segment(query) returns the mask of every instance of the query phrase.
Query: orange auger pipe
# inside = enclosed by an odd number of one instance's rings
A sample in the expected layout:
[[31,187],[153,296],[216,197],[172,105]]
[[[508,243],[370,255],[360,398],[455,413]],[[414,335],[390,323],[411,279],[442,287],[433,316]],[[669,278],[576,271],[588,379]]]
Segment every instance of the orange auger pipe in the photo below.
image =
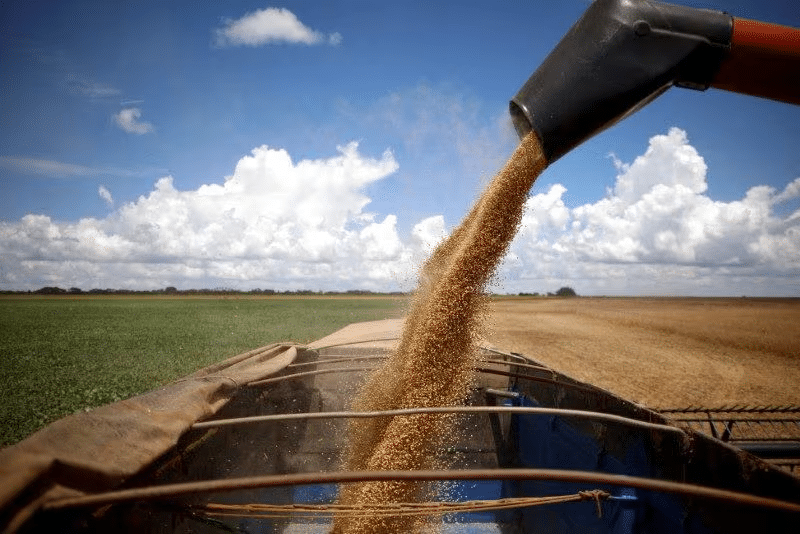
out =
[[800,29],[769,23],[734,17],[730,48],[710,86],[721,89],[800,105]]

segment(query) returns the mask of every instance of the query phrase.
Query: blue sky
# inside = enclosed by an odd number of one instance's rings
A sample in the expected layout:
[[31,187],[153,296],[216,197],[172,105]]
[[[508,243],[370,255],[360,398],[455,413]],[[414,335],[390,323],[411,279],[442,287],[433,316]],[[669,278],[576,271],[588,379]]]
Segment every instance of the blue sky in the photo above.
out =
[[[589,1],[473,2],[119,2],[66,0],[57,2],[10,1],[0,6],[0,125],[0,289],[35,289],[42,286],[159,288],[164,286],[298,289],[411,289],[415,265],[459,220],[517,144],[507,114],[508,101],[587,6]],[[714,90],[699,92],[673,88],[646,108],[563,157],[546,170],[532,190],[525,224],[501,270],[499,292],[547,292],[569,284],[582,294],[800,295],[797,274],[800,264],[800,107]],[[728,11],[738,16],[800,27],[800,9],[790,1],[687,1],[683,4]],[[627,195],[626,184],[639,179],[638,196]]]

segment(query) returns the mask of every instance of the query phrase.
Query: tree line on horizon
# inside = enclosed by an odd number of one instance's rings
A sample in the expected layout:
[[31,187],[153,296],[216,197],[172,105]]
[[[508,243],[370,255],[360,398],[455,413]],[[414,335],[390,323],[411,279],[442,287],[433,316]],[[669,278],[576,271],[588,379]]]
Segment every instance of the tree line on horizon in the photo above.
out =
[[47,286],[34,290],[8,290],[0,291],[3,294],[69,295],[277,295],[298,296],[321,295],[381,295],[398,296],[407,294],[402,292],[380,292],[356,289],[341,291],[316,291],[307,289],[293,290],[256,289],[244,290],[229,288],[178,289],[173,286],[151,290],[119,289],[108,288],[104,289],[97,288],[86,290],[76,287],[66,289],[55,286]]
[[[1,290],[0,294],[23,295],[27,294],[44,295],[182,295],[186,296],[197,295],[269,295],[292,296],[334,296],[338,295],[353,296],[371,295],[394,296],[404,296],[410,294],[406,292],[382,292],[369,290],[355,289],[340,291],[327,291],[303,289],[299,290],[287,290],[261,289],[241,290],[230,288],[178,289],[173,286],[152,290],[113,289],[109,288],[103,289],[96,288],[88,290],[83,290],[77,287],[66,289],[56,286],[47,286],[34,290]],[[578,295],[572,287],[563,287],[555,292],[549,292],[545,294],[521,292],[517,296],[574,297]]]
[[564,286],[566,287],[562,287],[554,293],[553,292],[549,292],[545,294],[541,294],[537,292],[531,293],[522,292],[518,293],[518,296],[531,296],[536,297],[543,296],[554,297],[552,296],[563,297],[577,297],[578,295],[574,289],[568,286]]

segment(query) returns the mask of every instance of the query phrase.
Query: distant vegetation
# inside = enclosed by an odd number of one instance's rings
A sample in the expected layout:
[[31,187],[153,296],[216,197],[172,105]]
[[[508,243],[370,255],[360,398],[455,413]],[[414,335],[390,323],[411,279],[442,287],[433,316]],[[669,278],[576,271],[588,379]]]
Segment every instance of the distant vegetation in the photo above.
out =
[[573,297],[577,296],[577,294],[573,288],[569,287],[561,287],[555,294],[555,296],[564,297]]
[[[256,289],[244,290],[229,288],[178,289],[173,286],[152,290],[110,289],[112,288],[83,290],[77,287],[66,289],[54,286],[48,286],[35,290],[29,291],[0,290],[0,295],[130,295],[135,296],[158,295],[191,296],[229,296],[234,295],[251,296],[408,296],[408,292],[378,292],[369,290],[355,289],[340,291],[326,291],[305,289],[293,290]],[[579,296],[572,287],[565,286],[554,292],[541,293],[537,292],[518,292],[517,296],[528,297],[574,297]]]
[[10,290],[0,291],[0,294],[11,295],[26,295],[30,294],[45,295],[181,295],[185,296],[196,295],[208,295],[212,296],[231,295],[266,295],[289,296],[331,296],[335,295],[350,296],[375,295],[380,296],[401,296],[407,294],[400,292],[379,292],[357,289],[342,291],[315,291],[306,289],[298,290],[287,290],[281,291],[270,289],[237,290],[232,288],[196,289],[180,290],[172,286],[155,290],[105,289],[97,289],[83,290],[77,287],[66,289],[54,286],[48,286],[32,291],[16,291]]
[[546,295],[541,295],[537,292],[531,293],[521,292],[517,294],[520,296],[531,296],[536,297],[543,296],[554,297],[552,296],[563,297],[574,297],[578,296],[575,290],[570,287],[566,286],[561,288],[554,293],[550,292],[546,293]]

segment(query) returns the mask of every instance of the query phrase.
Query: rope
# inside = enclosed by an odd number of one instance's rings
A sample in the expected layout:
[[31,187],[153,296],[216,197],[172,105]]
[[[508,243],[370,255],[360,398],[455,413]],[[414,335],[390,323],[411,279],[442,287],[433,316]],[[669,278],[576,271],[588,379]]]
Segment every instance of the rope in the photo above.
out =
[[578,495],[585,499],[589,499],[595,501],[598,519],[602,519],[602,511],[601,498],[608,498],[610,494],[601,490],[586,490],[578,492]]
[[354,517],[424,516],[502,510],[590,500],[596,502],[598,517],[602,517],[601,500],[608,498],[610,494],[601,490],[587,490],[574,494],[538,497],[503,498],[494,500],[478,500],[454,502],[384,503],[366,505],[324,504],[228,504],[210,503],[203,505],[192,505],[190,510],[212,516],[274,518],[311,518],[321,516]]

